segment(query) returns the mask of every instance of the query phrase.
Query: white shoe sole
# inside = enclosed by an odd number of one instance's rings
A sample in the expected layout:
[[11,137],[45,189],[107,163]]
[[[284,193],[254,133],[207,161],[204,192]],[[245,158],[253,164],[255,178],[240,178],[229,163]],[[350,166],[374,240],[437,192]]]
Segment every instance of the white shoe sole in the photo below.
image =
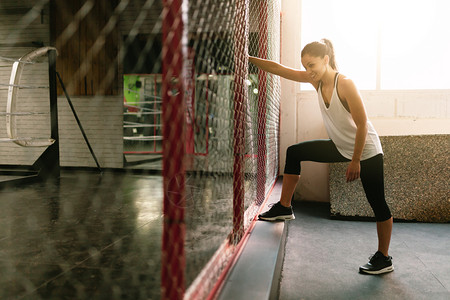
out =
[[369,274],[376,275],[390,272],[394,271],[394,267],[392,266],[390,266],[376,271],[372,271],[361,269],[360,268],[360,272],[366,273]]
[[295,218],[296,217],[292,214],[293,215],[284,215],[273,217],[263,217],[259,216],[257,217],[261,220],[269,221],[284,220],[294,220]]

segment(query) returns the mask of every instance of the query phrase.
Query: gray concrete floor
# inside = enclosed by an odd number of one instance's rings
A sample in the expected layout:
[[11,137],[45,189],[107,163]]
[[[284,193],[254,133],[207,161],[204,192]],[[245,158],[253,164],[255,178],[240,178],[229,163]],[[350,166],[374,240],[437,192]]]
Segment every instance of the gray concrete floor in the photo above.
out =
[[390,254],[393,258],[394,272],[378,276],[358,274],[358,267],[367,262],[369,256],[377,250],[376,226],[374,222],[343,221],[329,219],[329,204],[298,202],[294,204],[296,219],[288,222],[288,234],[280,288],[280,300],[318,299],[450,299],[450,224],[428,223],[394,223]]

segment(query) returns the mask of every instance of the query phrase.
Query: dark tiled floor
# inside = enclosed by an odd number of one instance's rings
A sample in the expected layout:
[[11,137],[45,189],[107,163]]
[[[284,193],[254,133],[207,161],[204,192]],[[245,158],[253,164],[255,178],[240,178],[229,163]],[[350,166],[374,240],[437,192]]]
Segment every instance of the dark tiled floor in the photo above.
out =
[[14,188],[7,188],[0,191],[0,299],[159,299],[159,276],[161,248],[161,178],[156,177],[116,174],[66,173],[61,178],[59,184],[42,184],[38,183]]
[[359,265],[366,263],[369,255],[376,251],[377,243],[375,224],[371,222],[329,220],[329,204],[299,202],[294,204],[296,219],[288,222],[288,236],[280,292],[280,300],[317,299],[450,299],[450,224],[416,223],[394,223],[390,252],[395,268],[394,272],[380,276],[363,275],[358,273]]

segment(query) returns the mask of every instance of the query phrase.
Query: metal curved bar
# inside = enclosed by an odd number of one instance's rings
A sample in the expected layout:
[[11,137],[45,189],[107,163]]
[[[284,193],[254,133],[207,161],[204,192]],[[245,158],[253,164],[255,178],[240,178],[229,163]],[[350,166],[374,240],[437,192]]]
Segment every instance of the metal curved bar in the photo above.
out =
[[46,147],[54,143],[56,141],[52,139],[40,138],[17,138],[13,139],[9,138],[0,138],[0,142],[16,142],[14,143],[20,142],[19,146],[30,147]]
[[[19,60],[12,58],[4,57],[0,56],[0,61],[11,62],[15,62],[19,61]],[[35,63],[33,62],[25,62],[28,63]]]
[[7,134],[10,140],[21,146],[28,147],[42,147],[49,146],[56,141],[52,139],[17,138],[16,117],[16,109],[17,93],[20,86],[20,81],[24,65],[33,62],[37,58],[46,55],[48,51],[57,49],[53,47],[43,47],[30,52],[22,57],[17,61],[13,63],[8,91],[6,114],[6,124]]

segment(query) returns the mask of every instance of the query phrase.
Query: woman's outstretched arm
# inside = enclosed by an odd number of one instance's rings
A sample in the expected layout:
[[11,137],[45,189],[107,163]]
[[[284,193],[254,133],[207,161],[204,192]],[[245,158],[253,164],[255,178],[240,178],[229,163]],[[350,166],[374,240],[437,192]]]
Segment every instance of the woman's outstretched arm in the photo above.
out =
[[303,71],[285,66],[274,61],[259,58],[255,57],[249,56],[249,61],[260,69],[287,79],[300,82],[306,82],[313,83],[309,75],[304,71]]

